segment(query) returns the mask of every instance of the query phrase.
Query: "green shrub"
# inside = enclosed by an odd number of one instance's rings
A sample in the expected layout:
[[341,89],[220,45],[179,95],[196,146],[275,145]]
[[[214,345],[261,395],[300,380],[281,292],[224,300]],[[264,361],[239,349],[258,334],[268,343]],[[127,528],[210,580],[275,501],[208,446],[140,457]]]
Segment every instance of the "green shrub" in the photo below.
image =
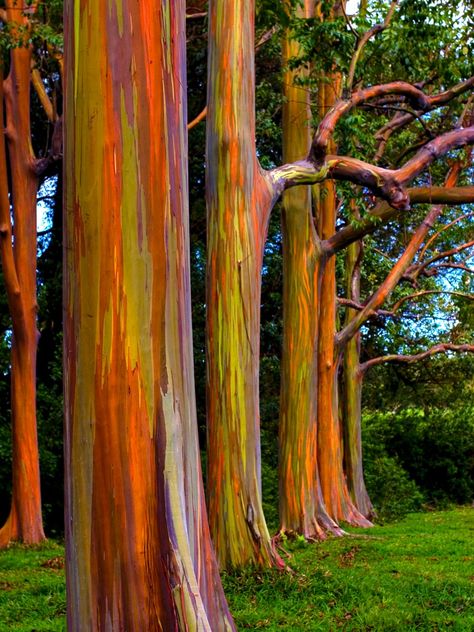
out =
[[424,499],[423,495],[414,481],[410,479],[407,473],[396,459],[385,455],[381,455],[372,460],[367,458],[365,469],[365,479],[369,495],[377,512],[377,521],[386,522],[400,519],[409,513],[420,510]]
[[450,503],[470,503],[474,495],[474,407],[469,404],[457,408],[409,408],[386,412],[372,412],[364,414],[363,429],[364,465],[367,485],[372,500],[382,517],[402,515],[420,505],[420,493],[428,504],[443,508]]

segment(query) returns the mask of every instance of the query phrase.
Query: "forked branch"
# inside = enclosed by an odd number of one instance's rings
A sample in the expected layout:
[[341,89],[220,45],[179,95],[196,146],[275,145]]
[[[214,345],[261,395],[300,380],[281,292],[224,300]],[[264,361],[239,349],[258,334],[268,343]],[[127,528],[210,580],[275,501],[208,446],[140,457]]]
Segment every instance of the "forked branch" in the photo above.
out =
[[415,107],[424,110],[430,107],[430,100],[418,87],[402,82],[394,82],[356,91],[349,100],[340,100],[323,119],[314,137],[308,157],[304,160],[282,166],[267,172],[276,196],[291,186],[320,183],[328,178],[349,181],[369,189],[376,195],[387,201],[395,209],[407,211],[410,207],[410,198],[405,186],[428,167],[435,160],[453,149],[474,143],[474,126],[453,130],[434,139],[422,147],[410,160],[397,170],[385,169],[348,156],[327,155],[327,150],[338,121],[354,107],[362,105],[371,99],[391,95],[407,100]]

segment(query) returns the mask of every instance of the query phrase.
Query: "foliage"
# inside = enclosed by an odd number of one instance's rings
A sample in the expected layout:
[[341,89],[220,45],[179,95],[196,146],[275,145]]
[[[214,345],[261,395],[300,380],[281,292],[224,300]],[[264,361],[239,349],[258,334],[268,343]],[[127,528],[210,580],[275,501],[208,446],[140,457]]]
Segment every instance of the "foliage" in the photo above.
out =
[[452,408],[411,408],[382,412],[367,412],[363,419],[363,439],[366,480],[369,492],[381,519],[390,519],[419,508],[423,497],[428,504],[441,505],[452,502],[461,503],[471,502],[474,496],[474,410],[471,402]]
[[364,449],[365,459],[364,475],[368,493],[377,513],[376,522],[388,522],[399,519],[411,512],[420,510],[422,503],[424,499],[415,482],[411,480],[397,459],[383,454],[376,456],[371,452],[371,446],[366,444]]

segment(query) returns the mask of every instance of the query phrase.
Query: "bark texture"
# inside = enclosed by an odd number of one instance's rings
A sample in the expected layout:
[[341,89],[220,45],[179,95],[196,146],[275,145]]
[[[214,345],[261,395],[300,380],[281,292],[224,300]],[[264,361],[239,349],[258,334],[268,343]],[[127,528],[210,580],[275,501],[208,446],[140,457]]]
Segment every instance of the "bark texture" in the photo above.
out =
[[207,277],[208,454],[208,490],[210,526],[219,561],[223,568],[251,564],[268,566],[281,563],[274,550],[263,513],[261,498],[259,391],[259,346],[261,271],[270,210],[273,204],[273,192],[256,158],[254,99],[255,82],[254,63],[254,0],[236,0],[231,3],[215,0],[210,2],[209,35],[207,143],[208,264]]
[[[321,254],[319,238],[314,225],[310,186],[288,189],[283,196],[282,226],[283,242],[283,333],[279,446],[280,531],[299,534],[309,538],[323,538],[327,529],[337,533],[338,527],[328,516],[323,502],[319,478],[317,451],[317,418],[318,272]],[[311,142],[311,113],[309,91],[297,83],[297,79],[304,79],[305,70],[286,70],[283,79],[283,160],[291,163],[308,152]],[[300,47],[288,31],[282,43],[284,65],[300,54]],[[308,0],[298,11],[299,17],[312,17],[314,3]]]
[[[362,376],[359,369],[360,353],[360,334],[359,330],[347,344],[343,356],[342,399],[341,405],[344,453],[344,470],[350,495],[354,504],[361,514],[369,519],[375,514],[365,484],[363,471],[361,425],[362,385]],[[346,296],[357,304],[360,300],[360,282],[362,253],[363,247],[361,242],[354,242],[348,246],[346,253],[345,279],[346,283]],[[347,308],[346,312],[345,323],[349,323],[356,313],[354,309]]]
[[185,4],[183,0],[130,2],[119,0],[104,3],[93,0],[67,0],[66,25],[65,295],[65,372],[66,546],[69,631],[104,630],[150,631],[193,630],[233,630],[210,541],[201,477],[195,410],[191,332],[187,208],[185,40]]
[[10,52],[10,71],[4,82],[0,75],[0,121],[6,120],[5,136],[0,139],[0,250],[13,331],[11,354],[12,465],[12,502],[9,517],[0,531],[0,547],[6,546],[11,540],[19,540],[29,544],[38,543],[45,539],[42,522],[40,478],[36,420],[36,358],[39,333],[37,329],[36,272],[36,203],[38,180],[35,170],[36,162],[31,143],[30,122],[30,85],[31,49],[28,43],[29,25],[28,16],[22,12],[27,9],[30,13],[36,11],[36,4],[7,0],[5,9],[11,37],[15,43]]
[[[343,521],[353,525],[366,527],[372,525],[357,509],[351,500],[343,470],[343,450],[338,401],[340,355],[335,345],[336,321],[336,264],[335,257],[323,257],[319,272],[319,310],[318,327],[319,331],[318,350],[318,447],[319,472],[324,502],[331,518],[337,522]],[[341,89],[341,75],[334,73],[327,76],[325,81],[320,82],[319,89],[318,104],[320,112],[327,113],[319,127],[312,148],[313,153],[316,147],[331,151],[332,141],[329,131],[335,123],[343,102],[338,100]],[[336,216],[337,212],[335,183],[332,179],[322,183],[318,209],[318,231],[322,240],[328,240],[336,231]]]

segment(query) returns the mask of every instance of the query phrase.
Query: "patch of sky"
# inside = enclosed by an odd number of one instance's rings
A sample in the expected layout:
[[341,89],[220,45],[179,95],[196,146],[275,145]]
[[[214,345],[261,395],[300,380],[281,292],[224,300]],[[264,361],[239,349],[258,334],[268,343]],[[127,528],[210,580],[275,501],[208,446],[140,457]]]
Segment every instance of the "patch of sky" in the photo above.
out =
[[50,231],[52,230],[54,197],[57,186],[57,176],[45,180],[42,184],[38,192],[37,201],[37,221],[38,243],[38,257],[46,250],[51,240],[51,236]]

